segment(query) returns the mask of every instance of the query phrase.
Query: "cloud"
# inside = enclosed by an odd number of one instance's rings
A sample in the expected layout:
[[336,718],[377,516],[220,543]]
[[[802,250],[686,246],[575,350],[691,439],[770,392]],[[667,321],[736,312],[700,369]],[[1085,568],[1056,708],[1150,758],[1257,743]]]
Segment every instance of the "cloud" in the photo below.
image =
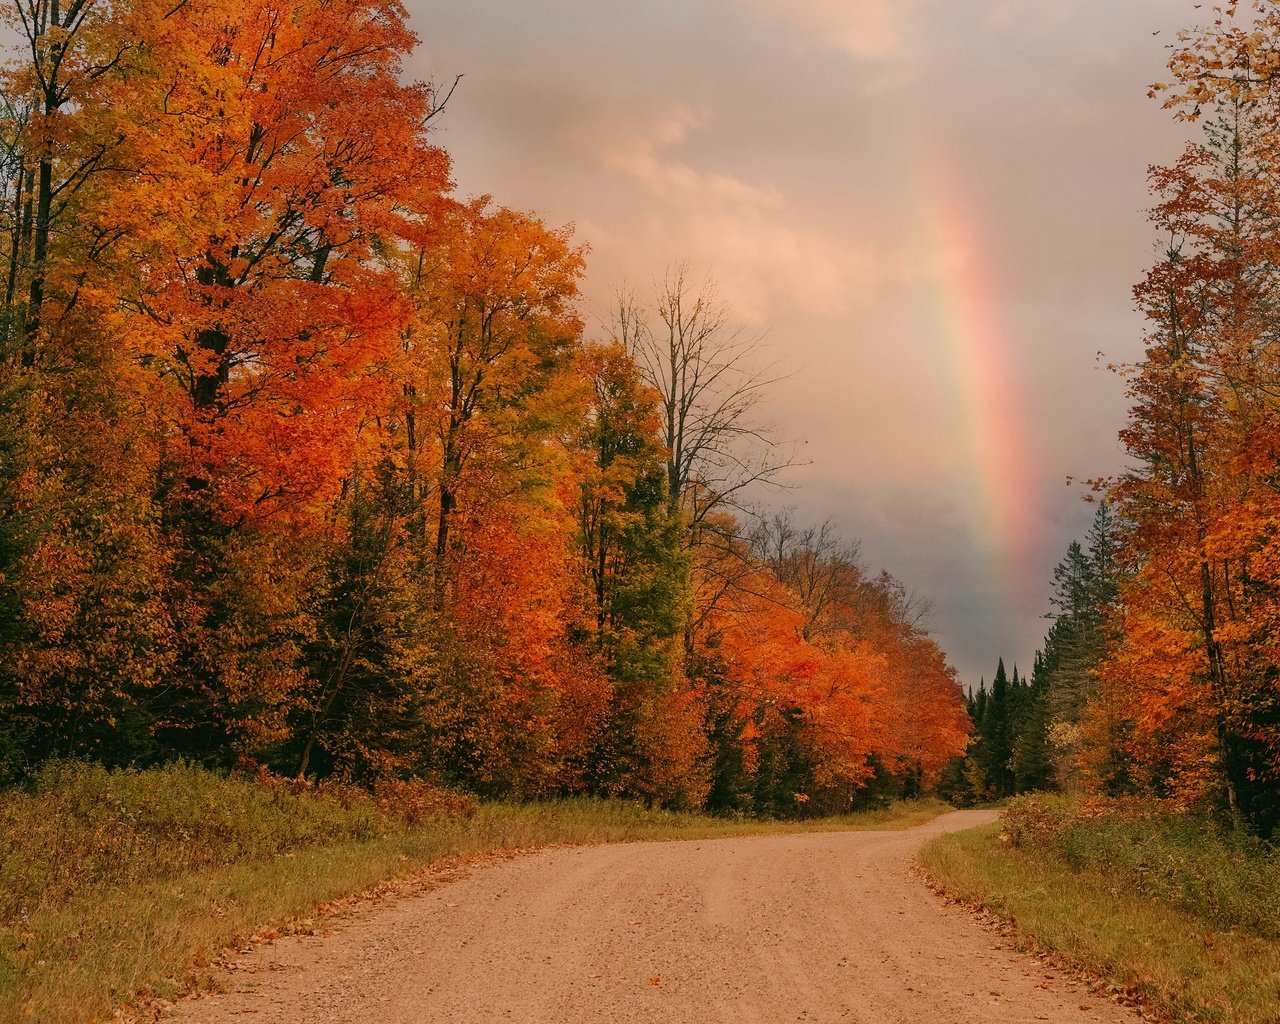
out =
[[599,154],[601,162],[609,170],[634,179],[650,192],[675,199],[681,197],[703,203],[758,209],[782,206],[782,200],[776,190],[754,186],[730,175],[700,171],[669,155],[669,151],[683,144],[694,130],[704,127],[708,120],[707,115],[680,105],[661,115],[641,132],[609,145]]
[[492,118],[503,112],[502,121],[458,156],[458,174],[466,192],[492,192],[516,207],[541,209],[551,222],[572,219],[592,251],[588,298],[603,309],[613,288],[626,281],[642,290],[669,265],[687,261],[695,275],[710,274],[738,318],[763,330],[806,315],[828,320],[867,306],[887,282],[906,273],[908,259],[896,243],[888,253],[875,218],[860,210],[851,214],[843,180],[828,186],[839,191],[824,199],[811,186],[797,190],[761,170],[751,146],[740,140],[741,125],[719,111],[720,96],[701,102],[616,87],[589,94],[557,82],[529,83],[494,75],[468,98]]
[[844,51],[861,60],[888,61],[904,56],[910,37],[909,25],[917,5],[914,0],[808,0],[798,3],[793,0],[737,0],[742,4],[779,22],[808,43]]
[[[700,168],[683,156],[698,134],[712,127],[708,113],[677,105],[644,121],[629,120],[627,133],[595,133],[594,160],[640,195],[626,226],[626,243],[634,256],[642,257],[650,268],[681,261],[713,271],[721,293],[740,318],[764,324],[799,313],[824,318],[846,315],[894,282],[904,283],[914,275],[905,260],[877,252],[871,242],[844,234],[835,225],[806,222],[806,212],[779,189],[716,170]],[[611,248],[623,239],[595,239]]]

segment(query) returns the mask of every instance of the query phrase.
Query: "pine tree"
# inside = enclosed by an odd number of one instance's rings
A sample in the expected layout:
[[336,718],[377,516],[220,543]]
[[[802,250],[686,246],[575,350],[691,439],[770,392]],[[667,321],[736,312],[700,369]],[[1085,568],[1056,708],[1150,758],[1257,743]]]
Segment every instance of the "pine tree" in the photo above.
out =
[[1000,658],[991,689],[987,697],[978,729],[979,741],[975,752],[975,756],[995,794],[1000,797],[1009,795],[1013,790],[1014,781],[1010,763],[1012,753],[1010,737],[1011,685],[1002,657]]
[[[1052,782],[1062,789],[1074,786],[1081,741],[1080,723],[1087,705],[1097,689],[1097,670],[1105,651],[1105,616],[1116,595],[1115,522],[1111,506],[1106,501],[1099,505],[1087,536],[1088,549],[1073,540],[1064,558],[1054,570],[1054,620],[1044,640],[1037,683],[1037,729],[1042,727],[1046,758],[1052,762]],[[1027,774],[1034,774],[1036,739],[1027,738]]]
[[614,688],[611,720],[593,767],[594,784],[607,790],[627,789],[644,794],[653,766],[644,738],[654,715],[675,687],[689,602],[689,557],[684,545],[685,521],[669,500],[664,450],[658,438],[657,393],[644,384],[639,368],[622,345],[596,346],[584,353],[580,363],[592,389],[591,406],[578,443],[589,461],[578,495],[578,543],[583,571],[593,599],[595,626],[594,644]]
[[1019,792],[1046,788],[1052,781],[1052,766],[1049,760],[1047,739],[1048,711],[1046,698],[1047,671],[1043,654],[1037,651],[1029,681],[1025,688],[1024,705],[1014,743],[1013,765],[1016,787]]

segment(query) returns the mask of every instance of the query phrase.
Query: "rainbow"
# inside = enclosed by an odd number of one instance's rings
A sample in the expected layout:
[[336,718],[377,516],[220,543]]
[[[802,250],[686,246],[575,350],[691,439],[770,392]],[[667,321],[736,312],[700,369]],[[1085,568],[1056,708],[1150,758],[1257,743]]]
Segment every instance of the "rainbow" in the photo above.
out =
[[1035,564],[1034,474],[1028,441],[1030,422],[1026,413],[1022,388],[1013,371],[1014,345],[1001,314],[1001,287],[979,219],[961,181],[948,172],[949,160],[920,160],[920,243],[931,256],[934,326],[942,354],[940,369],[963,447],[961,478],[975,482],[964,507],[974,545],[994,559],[1001,589],[1012,607],[1036,599],[1040,570]]

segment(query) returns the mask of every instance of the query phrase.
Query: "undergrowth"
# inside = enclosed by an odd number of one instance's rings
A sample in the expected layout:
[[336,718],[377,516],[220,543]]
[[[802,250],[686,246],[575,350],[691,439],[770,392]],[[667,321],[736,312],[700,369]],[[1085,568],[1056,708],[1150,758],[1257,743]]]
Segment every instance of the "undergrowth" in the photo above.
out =
[[921,863],[949,893],[988,908],[1015,923],[1024,943],[1049,952],[1113,986],[1127,991],[1173,1020],[1231,1024],[1280,1024],[1280,856],[1274,848],[1222,823],[1176,811],[1156,803],[1035,796],[1012,800],[1001,825],[941,837],[925,845]]
[[1208,818],[1173,811],[1156,804],[1128,801],[1094,802],[1049,796],[1034,796],[1012,802],[1005,815],[1004,831],[1013,846],[1051,853],[1076,871],[1095,871],[1109,877],[1113,883],[1191,913],[1218,928],[1246,928],[1262,936],[1280,939],[1280,855],[1275,848],[1239,829]]

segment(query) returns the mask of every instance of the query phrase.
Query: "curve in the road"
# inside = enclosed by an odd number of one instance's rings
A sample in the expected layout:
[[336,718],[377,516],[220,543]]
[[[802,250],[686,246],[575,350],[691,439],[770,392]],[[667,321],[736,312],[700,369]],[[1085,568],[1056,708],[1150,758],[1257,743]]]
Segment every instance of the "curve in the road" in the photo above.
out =
[[252,955],[233,977],[233,992],[185,1003],[176,1016],[188,1024],[370,1024],[488,1024],[512,1020],[521,1024],[828,1022],[872,1024],[1135,1021],[1137,1017],[996,942],[962,910],[944,907],[910,871],[919,845],[934,835],[991,820],[990,812],[952,813],[910,831],[821,833],[681,842],[645,843],[553,850],[477,869],[465,879],[373,911],[324,939],[285,939]]

